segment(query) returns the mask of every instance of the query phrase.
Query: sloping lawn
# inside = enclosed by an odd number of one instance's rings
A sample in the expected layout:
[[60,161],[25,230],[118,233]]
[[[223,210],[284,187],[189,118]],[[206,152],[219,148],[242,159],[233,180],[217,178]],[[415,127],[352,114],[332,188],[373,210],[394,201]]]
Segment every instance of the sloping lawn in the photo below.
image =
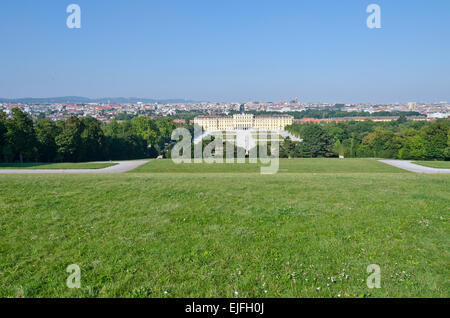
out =
[[413,163],[428,167],[435,168],[446,169],[450,169],[450,161],[416,161]]
[[[354,159],[319,158],[315,159],[280,159],[279,169],[279,173],[374,173],[383,172],[390,173],[410,173],[404,170],[396,168],[373,159]],[[153,160],[146,164],[130,172],[151,173],[256,173],[260,173],[261,163],[244,163],[240,164],[236,163],[222,164],[217,163],[209,164],[197,164],[191,163],[175,164],[171,159],[163,159],[159,160]]]
[[[315,172],[292,173],[286,172],[275,175],[261,175],[257,173],[211,173],[200,167],[198,173],[130,173],[115,175],[8,175],[0,178],[0,297],[359,297],[450,297],[450,256],[449,197],[450,177],[446,175],[425,175],[383,170],[384,164],[355,160],[356,172],[335,172],[321,160],[301,162]],[[66,286],[67,268],[72,263],[81,267],[81,289],[70,289]],[[381,289],[368,289],[366,267],[377,263],[381,269]],[[324,167],[325,173],[318,173],[315,164]],[[295,161],[287,169],[294,169]]]
[[0,163],[0,169],[99,169],[108,167],[116,165],[116,163],[108,163],[86,162],[82,162],[78,163],[24,163],[22,164],[18,163],[8,164],[4,163]]

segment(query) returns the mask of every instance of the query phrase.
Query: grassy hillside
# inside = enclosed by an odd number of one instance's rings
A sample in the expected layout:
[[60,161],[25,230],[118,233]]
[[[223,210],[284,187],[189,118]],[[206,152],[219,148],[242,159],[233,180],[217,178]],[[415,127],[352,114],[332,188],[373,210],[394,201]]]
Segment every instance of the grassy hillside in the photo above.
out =
[[[391,173],[408,173],[407,171],[390,166],[373,159],[327,159],[323,158],[311,159],[303,159],[297,158],[295,159],[280,159],[279,173],[373,173],[378,173],[382,172]],[[154,160],[136,169],[132,173],[226,173],[260,173],[260,163],[256,164],[251,163],[239,164],[235,163],[225,164],[176,164],[171,160]]]
[[424,166],[428,167],[444,169],[450,169],[450,161],[415,161],[414,163]]
[[[170,162],[162,160],[151,162],[134,173],[115,175],[0,175],[0,296],[51,297],[340,297],[358,296],[379,297],[449,297],[450,269],[449,201],[450,175],[422,175],[404,172],[372,160],[301,160],[282,161],[282,166],[289,171],[273,175],[261,175],[255,171],[233,173],[232,166],[224,168],[229,173],[215,173],[210,166],[192,165],[177,173],[169,172]],[[66,288],[66,266],[77,263],[81,268],[81,289]],[[366,285],[366,269],[369,264],[381,265],[381,288],[370,290]]]
[[0,163],[0,169],[57,169],[99,169],[108,167],[116,165],[116,163],[108,163],[86,162],[80,162],[78,163],[22,163],[24,164],[16,163]]

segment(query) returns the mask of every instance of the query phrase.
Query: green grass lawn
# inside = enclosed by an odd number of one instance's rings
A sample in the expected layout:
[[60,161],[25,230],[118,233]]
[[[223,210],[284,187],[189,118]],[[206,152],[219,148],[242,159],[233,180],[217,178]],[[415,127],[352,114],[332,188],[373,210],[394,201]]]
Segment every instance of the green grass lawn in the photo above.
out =
[[116,163],[108,163],[86,162],[82,162],[78,163],[22,163],[24,164],[16,163],[0,163],[0,169],[98,169],[104,168],[116,165]]
[[[372,173],[378,173],[382,172],[389,173],[408,173],[408,172],[377,161],[373,159],[324,159],[319,158],[315,159],[280,159],[279,173]],[[131,172],[148,173],[255,173],[259,174],[261,164],[245,163],[239,164],[235,163],[225,164],[176,164],[171,160],[165,159],[163,160],[152,160],[147,164],[139,167]]]
[[415,161],[414,163],[424,166],[428,167],[446,169],[450,169],[450,161]]
[[[171,163],[163,160],[155,160],[131,173],[112,175],[0,175],[0,297],[236,297],[267,297],[353,297],[363,295],[369,297],[450,297],[449,176],[415,174],[396,169],[373,160],[284,160],[281,166],[289,171],[273,175],[261,175],[255,171],[244,172],[240,166],[234,174],[232,166],[224,167],[226,173],[208,165],[188,166],[176,173],[169,171]],[[66,266],[77,263],[81,269],[81,289],[66,288]],[[381,268],[381,288],[370,290],[366,284],[368,264],[378,264]]]

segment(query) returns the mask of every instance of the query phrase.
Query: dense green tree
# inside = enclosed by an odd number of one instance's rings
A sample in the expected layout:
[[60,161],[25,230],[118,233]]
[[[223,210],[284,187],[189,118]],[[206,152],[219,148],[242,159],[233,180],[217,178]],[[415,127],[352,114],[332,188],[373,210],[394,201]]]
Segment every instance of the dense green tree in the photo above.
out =
[[449,125],[441,121],[436,121],[430,126],[426,126],[421,129],[420,133],[425,145],[426,153],[426,159],[434,159],[445,160],[447,156],[446,155],[448,143],[448,137]]
[[[353,121],[322,123],[320,125],[326,130],[334,145],[333,150],[339,154],[338,148],[343,149],[345,157],[377,157],[410,159],[428,159],[449,160],[450,147],[448,134],[450,127],[450,120],[438,120],[434,122],[422,121],[407,121],[375,122],[366,120],[361,122]],[[286,128],[293,134],[303,138],[303,130],[309,124],[294,124]]]
[[340,156],[344,156],[345,154],[345,149],[340,140],[337,140],[333,148],[333,151],[339,155]]
[[82,161],[103,160],[105,159],[104,153],[105,141],[104,133],[101,126],[101,122],[96,119],[91,117],[83,118],[83,130],[81,133],[81,151],[80,158],[78,158]]
[[37,142],[32,119],[24,112],[17,108],[12,108],[12,118],[6,121],[7,132],[6,134],[8,146],[9,146],[8,153],[10,157],[9,160],[19,160],[19,162],[28,161],[36,161],[37,146]]
[[119,136],[105,136],[105,140],[106,146],[107,151],[105,155],[108,160],[117,160],[138,159],[147,157],[147,153],[146,142],[140,137],[129,132],[124,133]]
[[130,121],[133,129],[133,132],[137,135],[141,137],[146,141],[148,146],[155,145],[158,141],[158,133],[157,135],[158,128],[156,124],[152,119],[148,117],[141,116],[134,118]]
[[82,157],[81,145],[82,141],[81,134],[84,128],[83,121],[77,117],[71,115],[66,121],[62,123],[61,132],[55,139],[55,141],[58,147],[58,152],[61,160],[69,162],[72,161],[74,162],[79,161]]
[[[18,109],[13,109],[10,118],[0,111],[0,160],[11,161],[80,161],[130,159],[159,156],[169,157],[174,143],[171,139],[171,134],[176,127],[185,127],[193,133],[194,125],[174,125],[172,117],[153,119],[143,116],[119,122],[114,120],[106,125],[93,118],[78,118],[73,116],[56,124],[45,118],[38,119],[34,125],[29,116]],[[300,143],[287,138],[280,143],[280,158],[302,157],[328,157],[343,154],[347,157],[377,157],[411,159],[427,159],[450,160],[450,120],[438,120],[434,122],[420,121],[406,121],[402,119],[390,122],[356,121],[334,122],[315,124],[294,124],[286,128],[293,134],[305,140]],[[234,145],[235,157],[238,149]],[[204,140],[204,146],[210,142]]]
[[345,129],[340,125],[335,123],[331,123],[331,124],[324,127],[332,140],[334,142],[340,141],[341,142],[348,137],[348,136]]
[[135,130],[130,121],[125,121],[120,123],[116,121],[112,121],[111,123],[103,127],[105,138],[105,153],[106,159],[113,160],[121,160],[143,158],[148,157],[148,149],[146,140],[135,133]]
[[172,119],[165,117],[161,118],[156,121],[157,135],[158,136],[157,141],[158,144],[162,145],[166,143],[171,139],[171,136],[172,132],[176,127]]
[[410,159],[421,160],[426,159],[426,150],[425,143],[422,137],[423,136],[417,135],[408,136],[403,139],[403,147],[399,151],[399,156],[398,154],[399,159]]
[[333,145],[330,138],[325,130],[321,125],[317,124],[307,124],[301,131],[301,136],[303,141],[300,145],[299,154],[303,157],[313,158],[316,157],[333,157],[337,155],[332,151]]
[[6,115],[1,109],[0,111],[0,161],[2,160],[4,155],[3,152],[4,147],[6,144],[6,135],[7,131],[6,120]]
[[36,134],[38,145],[38,161],[43,162],[54,162],[57,158],[58,147],[55,140],[57,135],[60,133],[60,130],[56,124],[50,120],[45,118],[38,121],[35,127]]
[[447,135],[447,146],[445,152],[446,160],[450,160],[450,130],[449,128]]
[[363,143],[369,146],[369,147],[373,152],[373,157],[390,158],[397,158],[399,150],[402,146],[400,138],[391,131],[378,130],[366,136],[363,140]]
[[297,151],[296,147],[297,147],[299,143],[297,142],[292,141],[288,136],[287,138],[285,138],[283,142],[280,142],[279,157],[282,158],[293,158],[297,156]]
[[407,122],[407,117],[403,114],[397,119],[396,124],[403,124]]

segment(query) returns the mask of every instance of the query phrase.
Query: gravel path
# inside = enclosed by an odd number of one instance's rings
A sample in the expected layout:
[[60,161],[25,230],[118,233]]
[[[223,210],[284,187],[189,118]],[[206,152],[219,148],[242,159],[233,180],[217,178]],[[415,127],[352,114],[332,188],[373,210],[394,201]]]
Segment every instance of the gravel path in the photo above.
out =
[[106,173],[110,174],[127,172],[149,162],[148,160],[138,160],[134,161],[118,161],[104,162],[107,163],[118,163],[113,166],[100,169],[60,169],[56,170],[46,169],[0,169],[0,174],[84,174],[88,173],[93,174],[102,173]]
[[398,160],[379,160],[379,161],[393,166],[399,168],[413,172],[417,173],[438,174],[450,174],[450,169],[443,169],[427,167],[412,163],[412,161]]

